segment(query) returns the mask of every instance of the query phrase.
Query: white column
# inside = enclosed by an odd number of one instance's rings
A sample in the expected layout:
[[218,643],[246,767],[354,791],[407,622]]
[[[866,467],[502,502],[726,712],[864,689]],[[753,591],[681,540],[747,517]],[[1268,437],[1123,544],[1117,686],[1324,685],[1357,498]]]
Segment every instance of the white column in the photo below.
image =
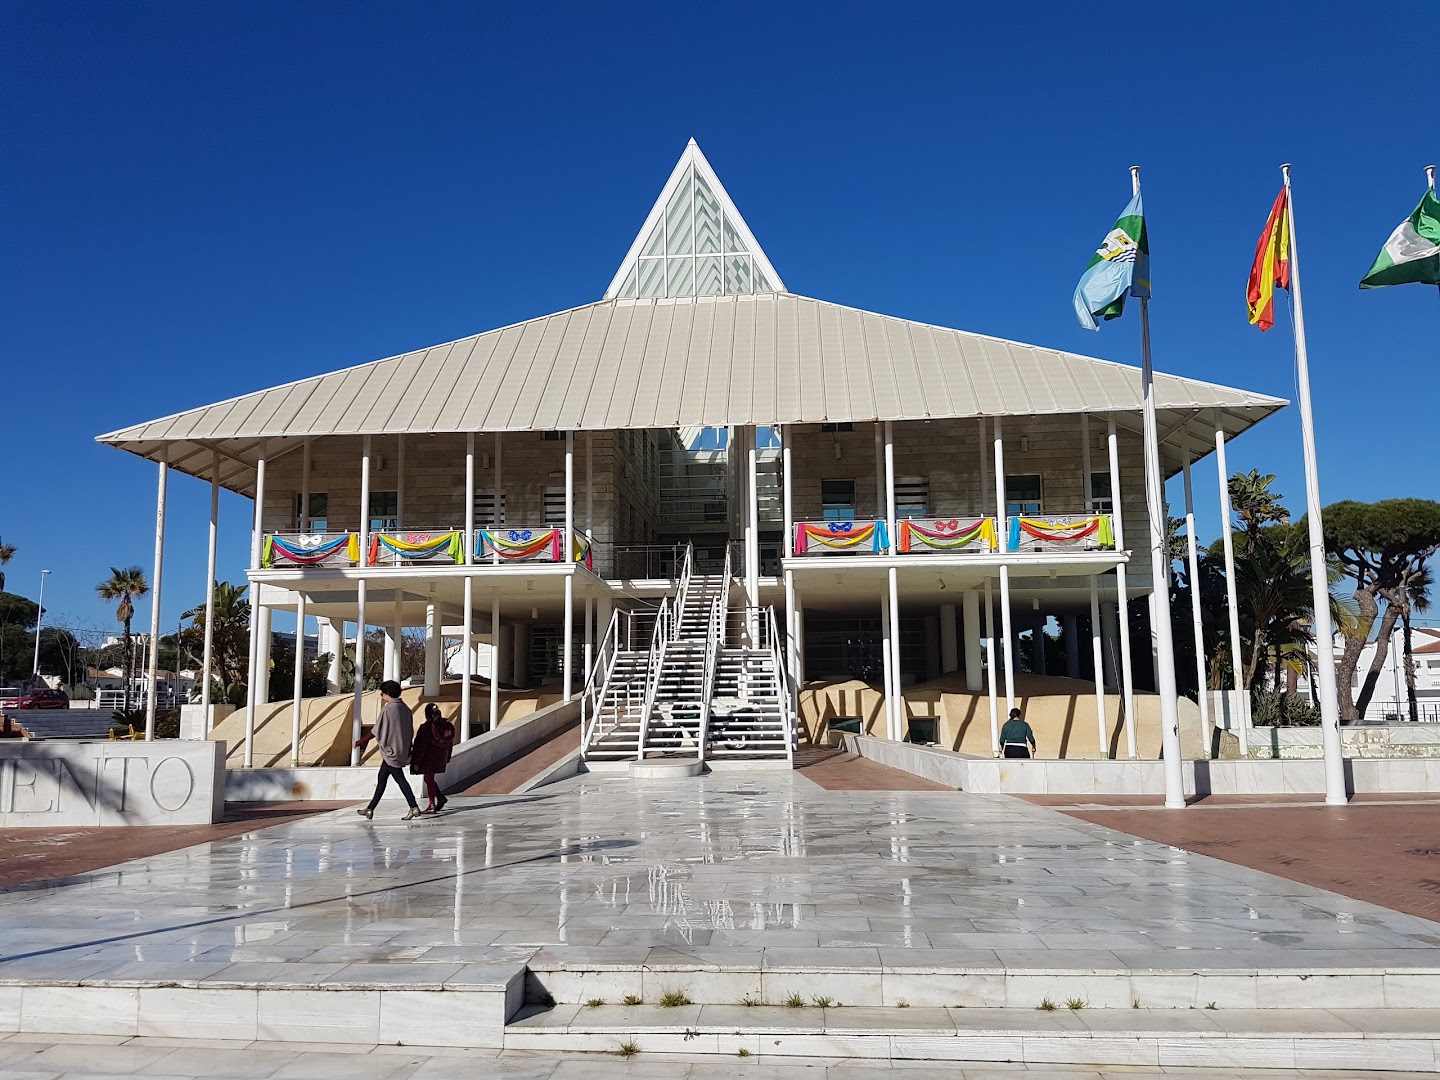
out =
[[327,678],[327,692],[332,695],[339,695],[341,687],[343,650],[344,646],[344,620],[330,619],[329,624],[329,643],[326,650],[330,656]]
[[893,718],[895,707],[893,696],[894,685],[893,674],[893,652],[891,646],[891,626],[890,598],[888,585],[882,593],[881,606],[882,654],[884,708],[883,712],[885,737],[890,738],[893,728]]
[[895,709],[893,715],[893,730],[889,737],[893,740],[900,741],[904,734],[905,704],[903,692],[900,639],[900,624],[898,586],[898,570],[892,566],[888,571],[890,633],[889,638],[893,656],[891,668]]
[[261,605],[257,625],[259,636],[256,652],[259,685],[257,689],[257,704],[266,704],[270,703],[269,692],[269,679],[272,656],[273,634],[273,613],[270,605]]
[[489,688],[489,731],[497,730],[500,721],[499,700],[499,676],[502,655],[500,647],[501,634],[500,617],[500,590],[497,588],[492,591],[490,618],[490,636],[491,642]]
[[306,595],[302,592],[297,592],[296,635],[292,701],[291,738],[291,767],[300,767],[299,748],[303,694],[304,650],[306,610]]
[[462,588],[462,669],[460,735],[461,742],[469,741],[472,733],[471,719],[472,679],[474,671],[473,610],[473,577],[467,572]]
[[586,471],[585,490],[585,533],[587,544],[593,544],[594,524],[594,471],[593,448],[593,432],[588,430],[585,434],[585,467]]
[[[1116,566],[1117,586],[1117,615],[1121,665],[1121,701],[1126,732],[1128,756],[1133,759],[1138,756],[1136,728],[1134,710],[1133,672],[1126,562],[1121,562]],[[1107,435],[1112,511],[1112,527],[1117,551],[1125,551],[1117,433],[1113,418],[1108,421]]]
[[425,671],[423,692],[426,698],[433,699],[440,693],[442,653],[441,629],[438,605],[432,602],[426,606],[425,620]]
[[1187,539],[1188,570],[1190,579],[1191,611],[1197,670],[1197,688],[1201,717],[1201,729],[1208,741],[1210,736],[1209,699],[1199,579],[1198,551],[1189,454],[1187,449],[1183,470]]
[[804,643],[805,633],[805,616],[804,601],[796,592],[795,601],[795,618],[794,622],[796,643],[796,706],[798,710],[798,694],[803,689],[806,680]]
[[207,557],[207,576],[205,610],[205,624],[202,666],[202,693],[201,704],[207,732],[211,724],[211,689],[213,677],[214,609],[215,577],[217,564],[220,460],[220,455],[217,451],[212,453],[212,472]]
[[[168,478],[168,461],[159,462],[153,573],[151,584],[151,617],[148,665],[148,682],[146,702],[146,741],[152,740],[154,736],[154,726],[157,707],[157,691],[164,540]],[[178,689],[178,671],[175,683]],[[37,631],[37,656],[38,652],[38,635]]]
[[[398,614],[392,616],[392,624],[384,629],[383,651],[382,678],[388,680],[393,679],[398,681],[399,675],[399,656],[401,632],[398,626]],[[398,600],[395,605],[398,609]]]
[[[787,685],[793,711],[798,711],[800,683],[799,674],[799,659],[801,644],[799,639],[798,624],[797,599],[794,582],[794,571],[787,568],[784,572],[786,627],[786,665]],[[788,554],[788,546],[781,549]],[[790,536],[790,531],[787,527],[786,536]],[[787,546],[790,540],[785,540]]]
[[885,482],[886,486],[885,514],[889,543],[889,554],[894,555],[898,550],[898,538],[896,534],[895,468],[892,422],[887,420],[884,425]]
[[[759,605],[758,584],[760,573],[759,561],[758,514],[758,429],[752,425],[747,428],[746,446],[747,458],[747,519],[746,582],[747,604],[753,609]],[[752,644],[758,640],[758,614],[752,610],[750,620],[749,637]]]
[[[792,429],[790,425],[780,426],[782,465],[783,533],[781,557],[789,557],[793,554],[794,536],[794,521],[792,484],[793,476],[791,445]],[[793,590],[792,586],[787,586],[787,610]]]
[[[1003,657],[1007,714],[1015,706],[1014,661],[1014,647],[1008,564],[1002,564],[999,571],[1000,591],[1001,634],[1003,642]],[[993,456],[997,525],[997,530],[1003,538],[1006,531],[1006,503],[1003,428],[1002,418],[998,416],[994,418]]]
[[981,648],[982,632],[980,617],[980,594],[972,589],[962,594],[962,610],[966,685],[968,690],[977,693],[983,689],[982,654]]
[[[257,690],[256,665],[256,654],[258,646],[258,630],[259,608],[257,601],[258,586],[254,582],[253,573],[250,577],[250,606],[245,729],[244,767],[249,768],[253,766],[253,744]],[[253,516],[250,567],[252,571],[259,568],[261,550],[266,461],[266,447],[262,445],[256,468],[256,490]]]
[[594,661],[594,627],[593,620],[594,598],[587,592],[584,605],[582,670],[580,674],[582,686],[588,684]]
[[1109,757],[1104,678],[1098,576],[1092,575],[1089,582],[1092,653],[1094,667],[1099,757],[1104,758]]
[[[1217,422],[1215,440],[1227,597],[1228,629],[1232,671],[1233,700],[1230,715],[1235,723],[1241,757],[1248,757],[1248,731],[1250,716],[1248,694],[1244,691],[1242,678],[1243,664],[1239,626],[1237,589],[1233,538],[1232,513],[1226,452],[1226,440],[1223,427]],[[1317,647],[1328,647],[1328,643],[1317,643]]]
[[[365,675],[366,631],[366,603],[367,581],[362,578],[357,583],[357,603],[356,640],[354,650],[354,677],[352,709],[352,744],[361,738],[363,723],[363,698]],[[352,747],[350,762],[352,766],[359,764],[360,750]]]
[[988,695],[992,750],[992,754],[998,757],[1000,752],[999,733],[1000,728],[999,717],[997,682],[997,650],[995,630],[994,607],[991,582],[987,579],[984,586],[986,648],[988,660],[986,665],[987,671]]
[[464,514],[465,548],[464,563],[468,566],[474,562],[476,543],[476,535],[474,515],[475,481],[475,434],[471,432],[466,435],[465,469]]
[[564,582],[564,605],[562,635],[562,701],[569,702],[572,696],[572,662],[574,629],[573,625],[574,601],[574,431],[567,431],[565,438],[565,515],[563,542],[563,556],[567,570]]
[[956,604],[941,604],[939,614],[940,668],[942,674],[948,674],[959,670],[959,631]]

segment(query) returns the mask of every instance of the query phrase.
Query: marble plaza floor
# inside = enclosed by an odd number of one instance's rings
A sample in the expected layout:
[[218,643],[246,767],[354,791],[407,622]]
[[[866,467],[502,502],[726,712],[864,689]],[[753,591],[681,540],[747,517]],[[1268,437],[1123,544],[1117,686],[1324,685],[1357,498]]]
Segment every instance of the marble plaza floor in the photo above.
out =
[[923,955],[931,962],[1007,970],[1414,969],[1436,971],[1440,924],[1114,831],[1009,797],[945,792],[826,791],[796,773],[724,773],[680,782],[580,777],[524,795],[455,799],[440,817],[401,823],[403,806],[393,794],[370,823],[338,810],[77,876],[0,890],[0,982],[132,978],[333,985],[376,980],[419,986],[450,984],[473,965],[555,961],[644,964],[681,956],[709,962],[864,970]]

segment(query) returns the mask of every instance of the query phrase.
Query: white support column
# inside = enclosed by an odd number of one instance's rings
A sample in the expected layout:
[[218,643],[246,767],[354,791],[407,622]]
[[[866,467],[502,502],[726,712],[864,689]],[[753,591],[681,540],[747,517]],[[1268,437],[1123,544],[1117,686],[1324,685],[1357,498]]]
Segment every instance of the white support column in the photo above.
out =
[[327,692],[332,695],[338,695],[341,689],[342,663],[344,644],[344,620],[330,619],[329,624],[329,643],[327,649],[330,657],[327,675]]
[[586,431],[585,436],[585,468],[586,472],[585,487],[585,533],[587,544],[593,544],[594,522],[594,476],[593,431]]
[[890,628],[889,638],[893,656],[891,668],[893,684],[894,711],[892,719],[893,723],[893,730],[889,737],[897,742],[904,738],[904,731],[906,710],[903,692],[900,639],[900,614],[898,590],[898,571],[894,566],[888,569],[888,585]]
[[1094,667],[1099,757],[1106,758],[1110,756],[1107,725],[1103,662],[1098,576],[1092,575],[1089,582],[1092,656]]
[[[249,638],[247,660],[247,687],[243,765],[247,768],[252,767],[254,758],[253,747],[257,683],[256,674],[256,656],[258,645],[259,606],[257,602],[258,586],[254,585],[253,575],[249,586],[250,600]],[[256,468],[256,490],[252,523],[252,536],[250,559],[250,570],[257,570],[260,565],[267,447],[262,445]]]
[[565,516],[563,542],[563,558],[567,568],[564,584],[564,605],[562,635],[562,701],[569,702],[572,697],[572,675],[574,628],[573,624],[574,598],[574,431],[567,431],[565,437]]
[[474,671],[473,606],[473,577],[467,572],[462,589],[462,672],[460,726],[460,742],[466,742],[472,737],[472,683]]
[[[157,692],[164,541],[169,461],[162,460],[159,464],[157,496],[153,575],[151,583],[151,610],[146,707],[145,737],[148,742],[154,738],[154,727],[157,708]],[[178,689],[178,670],[175,683]]]
[[798,629],[797,599],[794,582],[794,571],[787,568],[784,572],[786,626],[786,676],[787,688],[791,702],[792,712],[798,712],[800,683],[799,676],[799,667],[800,643]]
[[891,627],[892,627],[888,582],[881,598],[882,664],[883,674],[883,714],[885,738],[891,737],[895,707],[893,697],[894,682],[893,677],[893,652],[891,646]]
[[998,758],[1000,752],[999,733],[1000,728],[997,683],[997,651],[992,587],[988,578],[984,585],[985,628],[986,638],[988,695],[992,754]]
[[959,630],[956,604],[940,604],[939,617],[940,669],[942,674],[948,674],[958,671],[960,667]]
[[500,719],[499,702],[499,676],[502,654],[500,647],[501,632],[500,617],[500,591],[497,587],[492,592],[490,616],[490,649],[489,700],[489,731],[498,729]]
[[895,468],[892,421],[886,420],[884,426],[885,483],[886,487],[885,516],[889,543],[889,554],[894,555],[898,550],[898,541],[896,523]]
[[433,699],[439,694],[441,681],[442,654],[441,623],[438,605],[432,602],[426,605],[425,620],[425,670],[423,694],[428,699]]
[[[352,716],[352,744],[361,738],[363,723],[363,697],[365,677],[366,647],[366,621],[367,581],[362,578],[357,583],[357,607],[356,636],[354,650],[354,666]],[[359,765],[360,749],[352,747],[350,761],[351,766]]]
[[[1014,647],[1008,564],[1002,564],[999,571],[1000,587],[1000,604],[1007,719],[1009,710],[1015,707]],[[1003,427],[1002,418],[997,415],[994,419],[993,456],[997,524],[997,533],[1002,537],[1006,535],[1006,502]]]
[[257,688],[257,704],[266,704],[270,703],[269,690],[269,680],[272,656],[273,634],[273,609],[268,605],[260,605],[257,629],[259,637],[256,653],[259,684]]
[[758,429],[752,425],[746,429],[747,475],[746,587],[747,603],[751,609],[748,631],[749,640],[753,643],[757,642],[759,630],[758,615],[754,609],[759,606],[758,584],[760,573],[759,561],[758,480]]
[[205,625],[202,664],[202,692],[201,703],[206,731],[210,730],[212,714],[210,710],[213,678],[214,610],[215,580],[217,563],[218,529],[220,479],[220,455],[218,451],[212,453],[212,470],[207,557],[207,576],[205,610]]
[[962,595],[962,607],[965,673],[967,690],[977,693],[984,689],[981,642],[982,632],[980,610],[980,594],[972,588]]
[[594,661],[594,630],[593,619],[594,597],[587,592],[584,605],[582,670],[580,674],[582,686],[588,684]]
[[476,538],[474,507],[475,491],[475,434],[471,432],[466,435],[465,468],[464,517],[465,546],[464,563],[468,566],[474,562]]
[[[1134,711],[1135,707],[1127,573],[1126,562],[1121,562],[1116,566],[1117,588],[1117,613],[1118,633],[1121,662],[1121,703],[1126,734],[1128,756],[1133,759],[1138,756],[1136,727]],[[1112,510],[1112,529],[1117,551],[1125,551],[1117,430],[1113,418],[1108,421],[1107,436]]]
[[384,628],[383,647],[382,679],[389,680],[393,679],[398,680],[399,665],[398,660],[400,632],[397,625],[398,615],[392,617],[392,624]]
[[1227,596],[1228,628],[1232,673],[1232,709],[1228,710],[1236,728],[1241,758],[1248,757],[1248,731],[1250,716],[1248,694],[1244,693],[1242,678],[1243,664],[1239,626],[1236,574],[1233,540],[1232,512],[1226,451],[1226,434],[1217,419],[1215,441]]
[[306,609],[306,597],[304,592],[297,592],[296,632],[292,702],[291,735],[291,766],[298,768],[300,764],[299,751],[303,694],[304,652]]
[[805,612],[803,599],[799,596],[797,591],[795,598],[796,678],[797,697],[796,707],[798,711],[799,694],[803,689],[806,679],[804,643],[805,637]]
[[1197,671],[1197,688],[1201,717],[1201,729],[1208,742],[1210,735],[1209,697],[1207,682],[1207,670],[1199,582],[1198,550],[1191,475],[1191,465],[1187,448],[1183,471],[1187,538],[1188,569],[1190,578],[1191,612]]

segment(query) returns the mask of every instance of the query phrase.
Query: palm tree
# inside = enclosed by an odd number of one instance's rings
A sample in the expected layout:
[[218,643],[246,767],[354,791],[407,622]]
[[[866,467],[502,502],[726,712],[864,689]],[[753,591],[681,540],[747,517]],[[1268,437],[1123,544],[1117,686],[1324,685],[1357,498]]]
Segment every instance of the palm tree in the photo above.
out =
[[[245,596],[248,586],[216,581],[213,586],[214,627],[212,649],[212,673],[220,682],[222,689],[243,681],[248,676],[241,664],[247,653],[250,610],[250,605]],[[194,620],[186,633],[192,636],[192,651],[202,651],[205,629],[206,607],[203,603],[181,614],[182,618]]]
[[[0,541],[0,567],[2,567],[10,562],[13,558],[17,550],[15,545]],[[0,591],[4,591],[5,587],[5,573],[0,569]]]
[[1398,591],[1401,598],[1400,615],[1402,625],[1403,659],[1409,711],[1411,722],[1418,722],[1418,706],[1415,683],[1415,668],[1413,656],[1412,623],[1412,613],[1424,613],[1429,610],[1431,602],[1430,591],[1433,581],[1433,576],[1429,567],[1423,563],[1410,573],[1403,589]]
[[1247,545],[1258,538],[1261,529],[1267,524],[1290,524],[1290,512],[1282,503],[1283,494],[1269,490],[1275,478],[1274,473],[1262,476],[1252,469],[1248,474],[1236,473],[1231,475],[1228,482],[1233,511],[1239,517]]
[[111,567],[111,576],[96,586],[99,597],[104,600],[119,600],[115,616],[123,625],[124,669],[124,686],[123,695],[124,711],[129,712],[134,665],[131,647],[132,635],[131,623],[134,615],[133,598],[146,595],[148,591],[148,585],[143,570],[136,565],[125,569]]

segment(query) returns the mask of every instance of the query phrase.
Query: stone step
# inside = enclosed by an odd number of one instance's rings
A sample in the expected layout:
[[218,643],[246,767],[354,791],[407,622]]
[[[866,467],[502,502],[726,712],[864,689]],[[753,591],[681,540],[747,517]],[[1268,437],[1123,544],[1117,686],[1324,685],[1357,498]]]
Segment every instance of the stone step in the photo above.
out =
[[726,1004],[658,1006],[659,992],[646,1004],[627,1006],[615,1002],[526,1007],[505,1028],[506,1049],[613,1052],[630,1042],[643,1052],[765,1056],[808,1057],[1168,1067],[1315,1069],[1433,1070],[1440,1031],[1440,1010],[1339,1010],[1069,1009],[1062,1003],[1053,1011],[1030,1009],[817,1006],[813,997],[802,1006]]

